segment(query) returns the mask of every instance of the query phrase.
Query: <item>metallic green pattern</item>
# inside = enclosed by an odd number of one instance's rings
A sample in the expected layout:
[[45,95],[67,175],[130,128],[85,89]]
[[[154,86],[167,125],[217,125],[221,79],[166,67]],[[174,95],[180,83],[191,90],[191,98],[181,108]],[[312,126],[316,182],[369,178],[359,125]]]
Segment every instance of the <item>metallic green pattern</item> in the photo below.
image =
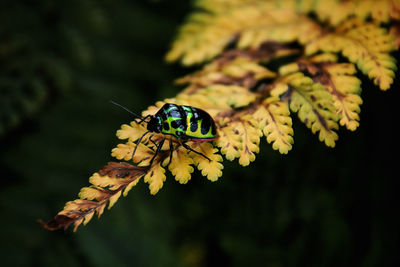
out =
[[[162,128],[161,132],[164,134],[172,135],[179,139],[191,139],[205,141],[214,139],[216,137],[215,132],[215,125],[212,119],[209,114],[202,110],[193,107],[187,106],[181,106],[173,104],[165,104],[159,111],[155,116],[161,118],[159,123],[162,123]],[[203,123],[204,121],[209,123]]]

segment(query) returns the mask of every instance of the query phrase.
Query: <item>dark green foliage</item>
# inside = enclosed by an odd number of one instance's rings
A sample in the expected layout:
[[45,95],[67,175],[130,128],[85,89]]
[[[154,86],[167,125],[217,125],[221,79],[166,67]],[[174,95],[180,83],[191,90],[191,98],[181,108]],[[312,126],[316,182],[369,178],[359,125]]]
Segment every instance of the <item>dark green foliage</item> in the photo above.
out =
[[111,159],[110,151],[118,141],[114,134],[123,121],[131,121],[131,116],[109,104],[109,100],[126,103],[129,109],[142,110],[155,101],[176,94],[177,90],[172,87],[172,80],[183,73],[178,67],[165,65],[162,60],[177,26],[188,11],[188,6],[180,6],[184,1],[69,1],[63,2],[42,0],[2,3],[0,10],[0,78],[0,111],[2,132],[0,161],[2,186],[0,194],[0,233],[2,266],[398,266],[400,262],[398,228],[400,221],[393,204],[398,202],[397,172],[393,144],[396,140],[395,121],[398,79],[391,90],[385,93],[373,88],[366,88],[362,95],[364,102],[360,126],[356,133],[343,131],[335,149],[327,148],[315,139],[301,123],[295,123],[296,143],[291,153],[282,156],[263,141],[261,153],[251,167],[243,168],[232,162],[225,165],[224,176],[213,184],[196,172],[187,185],[182,186],[170,177],[157,195],[149,195],[147,184],[139,183],[125,199],[120,199],[110,213],[105,212],[100,223],[94,218],[88,227],[80,227],[77,233],[47,232],[35,220],[50,218],[87,183],[88,177]]

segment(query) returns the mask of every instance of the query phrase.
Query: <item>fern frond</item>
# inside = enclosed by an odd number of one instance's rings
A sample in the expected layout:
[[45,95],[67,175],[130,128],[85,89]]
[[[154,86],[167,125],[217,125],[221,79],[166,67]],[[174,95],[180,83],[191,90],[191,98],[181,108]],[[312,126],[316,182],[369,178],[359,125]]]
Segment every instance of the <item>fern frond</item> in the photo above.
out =
[[[274,11],[274,16],[269,22],[258,22],[258,27],[249,27],[242,30],[237,45],[241,49],[249,47],[257,47],[267,41],[273,41],[287,43],[298,41],[301,43],[305,43],[313,39],[320,34],[321,28],[320,26],[306,16],[293,12],[293,13],[286,9],[284,10],[278,10]],[[276,20],[275,15],[282,19]],[[269,12],[266,16],[270,16]]]
[[291,120],[289,108],[287,102],[282,102],[279,98],[275,96],[271,96],[263,101],[259,108],[253,115],[259,122],[259,126],[265,136],[268,143],[272,143],[272,148],[279,151],[282,154],[287,154],[292,148],[292,144],[294,143],[293,138],[292,120]]
[[149,184],[150,193],[154,195],[155,194],[156,194],[163,185],[163,184],[166,179],[165,170],[161,165],[161,163],[156,163],[156,164],[152,166],[150,170],[148,171],[144,177],[144,181]]
[[356,72],[355,66],[350,63],[337,63],[337,57],[332,54],[323,54],[308,58],[301,58],[295,63],[284,66],[282,69],[284,73],[295,72],[299,70],[310,75],[314,82],[320,82],[332,96],[334,103],[334,105],[340,118],[340,125],[345,126],[350,130],[354,131],[358,126],[360,107],[362,100],[360,96],[361,90],[361,81],[355,76]]
[[[91,185],[82,189],[77,200],[69,202],[55,218],[43,226],[49,229],[65,228],[72,224],[77,227],[90,221],[94,213],[101,215],[107,205],[110,209],[122,195],[126,195],[141,177],[149,185],[150,193],[155,194],[161,189],[166,179],[167,169],[180,184],[187,184],[196,167],[209,181],[215,181],[222,176],[223,156],[230,161],[237,159],[240,165],[247,166],[254,161],[259,150],[260,139],[264,136],[273,149],[287,155],[294,143],[291,112],[296,113],[299,119],[328,147],[334,147],[338,138],[339,124],[354,132],[359,127],[361,98],[361,83],[356,75],[358,69],[372,80],[382,90],[388,90],[393,82],[396,60],[389,54],[400,46],[399,24],[391,23],[394,19],[400,19],[400,2],[393,0],[374,1],[370,0],[339,1],[335,0],[291,0],[287,1],[269,0],[203,0],[195,2],[200,10],[190,16],[188,22],[182,28],[167,57],[168,61],[181,60],[184,65],[191,65],[213,60],[204,65],[200,70],[176,81],[187,86],[174,97],[159,101],[142,112],[142,116],[155,115],[165,103],[192,106],[206,111],[215,121],[217,134],[213,139],[176,138],[166,133],[151,133],[142,138],[147,129],[144,121],[141,126],[135,121],[121,126],[116,136],[125,142],[116,146],[111,155],[119,160],[132,161],[135,166],[124,163],[111,163],[89,179]],[[385,29],[391,27],[389,32]]]
[[[133,121],[129,124],[131,125],[124,124],[120,127],[122,128],[116,132],[116,136],[120,139],[122,140],[127,139],[132,142],[138,139],[146,132],[146,128],[142,125],[137,123],[136,121]],[[147,138],[146,135],[145,138]]]
[[250,88],[254,86],[258,80],[268,78],[273,78],[276,74],[265,67],[260,65],[249,58],[239,57],[235,59],[227,61],[217,60],[205,66],[202,70],[177,80],[177,84],[190,83],[191,87],[187,90],[194,88],[203,87],[216,84],[235,85]]
[[[295,40],[300,36],[304,37],[308,36],[314,32],[315,24],[305,16],[300,15],[293,10],[287,9],[281,9],[264,1],[254,1],[254,3],[247,3],[245,2],[226,6],[223,12],[199,12],[190,17],[186,25],[182,27],[176,41],[174,42],[170,51],[166,57],[167,61],[175,61],[181,58],[184,65],[190,65],[200,63],[213,58],[222,52],[227,45],[232,42],[236,42],[236,38],[239,38],[238,47],[242,48],[249,47],[257,47],[266,41],[271,41],[290,42]],[[212,11],[216,10],[218,5],[215,6],[210,3]]]
[[183,147],[180,147],[174,151],[173,152],[172,156],[174,159],[174,161],[169,162],[169,158],[166,158],[164,162],[165,164],[169,164],[168,168],[177,181],[182,184],[186,184],[190,179],[191,178],[191,174],[194,170],[194,169],[191,165],[195,164],[192,158],[187,156],[187,152],[186,151]]
[[126,163],[119,163],[111,162],[105,166],[97,173],[93,174],[89,180],[92,185],[89,187],[82,188],[79,194],[79,199],[67,202],[62,211],[61,211],[51,220],[46,223],[40,220],[39,221],[44,228],[48,230],[56,230],[62,228],[66,230],[70,225],[74,225],[74,233],[82,223],[85,225],[90,221],[96,212],[99,218],[103,213],[108,203],[108,210],[112,207],[122,194],[122,192],[125,197],[129,191],[139,180],[146,173],[147,169],[140,168]]
[[262,133],[258,126],[257,121],[250,115],[243,115],[243,116],[225,120],[223,125],[221,125],[221,129],[219,132],[219,137],[216,143],[217,146],[221,148],[221,152],[225,155],[228,160],[232,160],[239,157],[239,164],[243,166],[248,166],[251,162],[255,160],[255,153],[259,153],[259,143]]
[[222,126],[219,130],[218,133],[219,137],[217,141],[217,146],[220,147],[221,153],[225,155],[226,159],[232,161],[236,158],[239,158],[241,154],[240,151],[242,148],[241,139],[239,135],[236,133],[239,133],[230,127],[226,127]]
[[326,0],[321,1],[317,1],[315,6],[313,9],[314,11],[322,21],[327,21],[334,26],[338,25],[347,19],[353,16],[363,20],[369,17],[376,21],[380,23],[387,23],[391,19],[398,19],[400,14],[400,6],[398,1],[394,0],[382,0],[378,1],[370,0],[342,1]]
[[[137,145],[132,142],[128,142],[125,144],[118,144],[117,147],[113,148],[112,151],[111,155],[119,160],[123,160],[127,161],[131,160],[139,166],[148,166],[155,153],[154,148],[151,148],[141,143]],[[132,156],[133,152],[136,148],[136,154]]]
[[306,54],[311,55],[318,51],[337,53],[340,52],[352,62],[356,64],[359,69],[365,74],[369,76],[382,90],[387,90],[393,82],[394,72],[396,69],[396,61],[389,53],[393,50],[392,39],[385,29],[378,26],[372,23],[367,23],[361,20],[355,19],[349,19],[335,29],[335,31],[323,35],[309,43],[306,44]]
[[210,159],[211,161],[196,153],[190,152],[190,155],[193,159],[193,161],[199,171],[201,171],[202,175],[207,177],[207,179],[211,181],[215,181],[222,176],[222,171],[223,167],[222,162],[222,157],[218,154],[218,150],[210,143],[205,142],[201,143],[191,142],[188,144],[195,150],[201,153]]
[[311,129],[313,133],[319,132],[319,140],[325,142],[326,145],[330,147],[334,147],[338,136],[333,130],[338,129],[337,120],[339,119],[331,96],[320,83],[314,83],[312,79],[299,72],[296,72],[282,77],[276,84],[274,89],[270,92],[274,96],[280,96],[281,99],[289,101],[289,107],[294,112],[298,112],[298,117],[307,127]]

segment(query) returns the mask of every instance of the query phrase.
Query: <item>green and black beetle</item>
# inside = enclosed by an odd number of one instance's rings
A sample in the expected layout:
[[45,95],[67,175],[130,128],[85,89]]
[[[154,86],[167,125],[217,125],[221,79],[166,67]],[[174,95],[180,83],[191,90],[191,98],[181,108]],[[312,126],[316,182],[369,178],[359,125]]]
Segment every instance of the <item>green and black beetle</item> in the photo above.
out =
[[[214,120],[207,112],[201,109],[190,106],[167,103],[162,106],[155,115],[148,115],[144,117],[139,116],[123,106],[112,101],[110,102],[126,110],[140,120],[138,123],[147,122],[147,130],[138,140],[132,155],[132,158],[136,151],[137,147],[147,133],[153,133],[149,139],[155,144],[157,148],[156,152],[151,161],[150,165],[163,146],[165,139],[164,139],[157,144],[150,138],[156,133],[160,133],[173,136],[179,140],[180,140],[183,147],[206,158],[211,161],[208,157],[201,153],[190,148],[186,143],[188,141],[195,141],[199,142],[215,140],[217,136],[216,127]],[[170,161],[171,163],[173,149],[172,142],[170,142]]]

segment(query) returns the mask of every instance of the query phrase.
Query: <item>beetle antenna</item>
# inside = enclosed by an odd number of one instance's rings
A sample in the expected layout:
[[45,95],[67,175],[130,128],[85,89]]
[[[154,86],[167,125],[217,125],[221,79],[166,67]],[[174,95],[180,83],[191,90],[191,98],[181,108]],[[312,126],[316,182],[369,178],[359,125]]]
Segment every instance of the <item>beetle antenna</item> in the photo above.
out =
[[114,104],[115,105],[120,107],[131,114],[135,116],[135,117],[140,119],[143,120],[143,117],[140,116],[133,112],[127,108],[111,100],[110,103]]

